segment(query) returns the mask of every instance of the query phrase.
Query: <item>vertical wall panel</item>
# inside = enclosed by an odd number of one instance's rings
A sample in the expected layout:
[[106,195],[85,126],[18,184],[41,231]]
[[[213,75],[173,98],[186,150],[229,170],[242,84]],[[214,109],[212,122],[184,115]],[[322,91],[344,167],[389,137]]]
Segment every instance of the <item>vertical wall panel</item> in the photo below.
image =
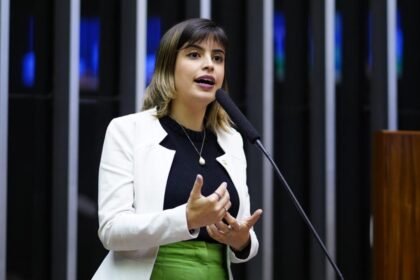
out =
[[[121,23],[120,34],[121,38],[120,45],[120,59],[119,63],[120,69],[120,81],[119,85],[120,89],[119,93],[121,98],[120,103],[120,114],[123,115],[135,112],[139,110],[142,93],[143,91],[141,87],[144,87],[145,71],[145,56],[144,46],[147,44],[146,40],[147,40],[145,32],[146,28],[146,21],[145,16],[140,17],[138,14],[140,11],[143,15],[146,8],[146,1],[121,1]],[[137,44],[141,44],[138,48]]]
[[78,184],[78,143],[79,121],[79,44],[80,0],[57,0],[55,4],[55,8],[54,83],[54,94],[53,113],[54,117],[53,130],[53,170],[52,239],[51,279],[63,279],[72,280],[76,279],[77,247],[77,206]]
[[[223,27],[228,36],[229,42],[227,53],[227,68],[225,74],[228,82],[229,94],[243,112],[247,112],[246,100],[248,97],[246,91],[246,72],[248,56],[244,47],[247,43],[246,39],[247,35],[245,26],[247,21],[246,14],[246,3],[243,3],[238,0],[231,1],[217,0],[212,0],[212,18],[215,22]],[[235,9],[235,15],[233,18],[231,11]]]
[[0,280],[6,280],[6,244],[7,220],[6,222],[7,214],[7,166],[8,158],[7,154],[8,148],[7,142],[8,138],[8,71],[9,64],[8,60],[9,50],[9,0],[2,0],[0,3]]
[[[325,181],[326,183],[325,173],[326,156],[325,135],[326,128],[325,117],[326,106],[325,99],[326,84],[325,45],[325,10],[324,1],[311,1],[311,8],[313,43],[313,48],[312,69],[310,69],[311,90],[310,99],[310,136],[311,140],[310,145],[310,218],[322,239],[325,240]],[[325,279],[325,259],[320,255],[322,254],[316,242],[312,239],[310,249],[310,267],[309,274],[313,277],[310,279]]]
[[[309,50],[309,1],[303,0],[276,0],[276,25],[275,29],[276,47],[275,57],[276,69],[274,93],[274,147],[275,159],[294,193],[305,211],[308,211],[309,179],[309,153],[308,146],[311,140],[309,136],[309,73],[308,69],[310,61]],[[273,222],[274,232],[274,244],[273,257],[274,279],[309,279],[308,267],[309,263],[308,248],[309,235],[307,227],[298,213],[295,206],[278,180],[274,180],[274,196],[273,200],[274,218]]]
[[146,86],[146,61],[147,45],[146,41],[147,35],[147,16],[148,6],[146,0],[137,0],[137,10],[136,14],[137,18],[136,31],[136,44],[137,48],[136,59],[136,70],[135,103],[138,109],[140,109],[142,102],[144,94],[144,90]]
[[[209,1],[204,0],[203,3],[204,1],[203,5],[201,4],[202,1],[192,0],[185,0],[186,2],[186,18],[196,18],[201,16],[202,13],[204,15],[209,13],[209,11],[211,16],[211,6],[207,9],[202,6],[205,5],[207,5]],[[210,10],[210,11],[208,10],[209,8]],[[212,4],[211,2],[210,5]]]
[[[262,95],[263,111],[262,118],[263,122],[262,137],[262,142],[269,153],[273,155],[273,99],[273,50],[273,45],[274,7],[273,0],[265,0],[263,3],[263,47],[263,69],[262,76],[263,88]],[[261,251],[263,259],[263,279],[273,279],[273,273],[273,199],[273,167],[265,158],[263,162],[262,181],[264,219]]]
[[397,86],[397,61],[396,56],[397,54],[396,49],[397,39],[396,41],[397,19],[396,0],[386,0],[387,12],[386,16],[387,20],[386,28],[387,30],[387,56],[386,56],[388,65],[387,78],[388,89],[387,98],[388,102],[387,103],[387,128],[391,130],[396,130],[398,122],[398,109]]
[[395,106],[397,101],[396,94],[396,81],[395,54],[395,19],[396,7],[395,0],[387,0],[386,6],[381,0],[371,0],[372,20],[372,65],[371,118],[371,131],[376,131],[382,129],[396,129],[397,122],[395,118],[397,114]]
[[203,18],[208,18],[210,19],[212,14],[211,11],[211,0],[200,0],[200,17]]
[[[311,156],[311,183],[310,206],[311,212],[310,216],[323,241],[334,250],[335,246],[335,127],[335,120],[334,53],[334,13],[335,9],[334,0],[311,1],[312,30],[313,38],[313,65],[311,71],[311,95],[310,100],[311,106],[310,110],[311,120],[310,126],[311,144],[310,150]],[[329,270],[328,276],[326,268],[330,266],[318,244],[313,240],[311,244],[311,259],[310,274],[313,279],[332,279],[335,275]]]
[[[248,14],[246,23],[247,39],[246,43],[247,47],[246,74],[246,103],[248,110],[246,115],[258,131],[262,131],[263,124],[262,119],[263,106],[261,95],[263,91],[263,78],[261,74],[263,71],[263,44],[263,30],[262,21],[263,11],[261,3],[253,0],[247,0],[247,6]],[[255,209],[262,207],[263,195],[261,189],[262,183],[262,157],[260,152],[254,146],[246,145],[248,165],[248,181],[251,203]],[[261,250],[258,255],[247,264],[247,273],[248,279],[262,279],[266,280],[263,275],[263,253]],[[260,244],[264,244],[263,232],[262,228],[264,223],[271,222],[263,213],[262,220],[256,224],[255,229],[256,233],[259,238]]]
[[398,129],[405,130],[420,130],[420,96],[419,92],[420,88],[419,70],[420,60],[420,33],[418,29],[420,25],[420,16],[419,18],[420,5],[420,1],[404,0],[398,0],[399,30],[399,36],[397,39],[399,43],[398,54],[399,77],[398,86]]
[[[335,75],[335,45],[334,41],[335,37],[335,0],[326,0],[325,3],[325,59],[326,70],[325,74],[326,78],[325,81],[326,85],[325,98],[326,107],[325,116],[325,143],[326,149],[325,178],[325,206],[326,246],[332,258],[335,259],[336,235],[335,237],[336,219],[336,152],[336,126]],[[335,273],[330,263],[326,261],[326,279],[330,280],[335,279]]]
[[369,136],[369,70],[368,62],[369,56],[368,25],[369,3],[363,0],[355,1],[337,1],[337,10],[342,20],[342,49],[338,56],[342,58],[341,78],[337,85],[336,103],[337,137],[336,136],[337,184],[336,192],[337,196],[336,206],[337,228],[337,258],[338,264],[346,279],[370,279],[368,274],[370,261],[369,234],[369,200],[370,194],[369,183],[369,148],[367,144]]
[[8,141],[8,151],[7,170],[8,174],[7,211],[7,278],[38,279],[50,279],[51,232],[52,156],[52,96],[51,92],[52,78],[51,68],[53,39],[52,32],[53,28],[51,0],[43,0],[34,1],[26,0],[15,0],[10,2],[9,94]]

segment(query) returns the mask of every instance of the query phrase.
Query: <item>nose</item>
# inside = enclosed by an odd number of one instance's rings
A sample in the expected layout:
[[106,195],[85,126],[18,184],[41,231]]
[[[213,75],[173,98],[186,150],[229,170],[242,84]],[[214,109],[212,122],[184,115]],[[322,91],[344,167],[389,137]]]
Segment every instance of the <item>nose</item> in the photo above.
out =
[[212,55],[208,55],[204,56],[203,68],[206,70],[211,71],[215,70],[214,69],[214,62],[211,56]]

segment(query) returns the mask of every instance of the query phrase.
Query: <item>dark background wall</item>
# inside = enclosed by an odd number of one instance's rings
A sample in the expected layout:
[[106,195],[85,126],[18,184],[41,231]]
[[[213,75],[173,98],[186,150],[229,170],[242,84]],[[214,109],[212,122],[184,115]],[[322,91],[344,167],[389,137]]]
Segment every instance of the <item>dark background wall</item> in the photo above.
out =
[[[54,67],[58,67],[54,62],[54,2],[50,0],[12,0],[10,5],[9,114],[8,144],[7,279],[53,279],[51,274],[53,186],[52,182],[53,152]],[[212,0],[212,18],[224,27],[230,39],[227,71],[231,95],[244,113],[262,123],[261,92],[250,91],[250,76],[260,76],[262,63],[273,63],[273,151],[275,159],[305,210],[311,213],[316,210],[311,202],[314,196],[311,175],[316,168],[313,163],[313,133],[324,133],[322,125],[313,124],[311,117],[314,109],[311,74],[313,63],[314,35],[310,25],[313,19],[311,0],[274,0],[274,7],[273,62],[264,62],[247,56],[251,54],[260,55],[261,42],[255,42],[247,22],[255,13],[250,2],[237,0],[226,1]],[[371,279],[371,246],[369,236],[371,213],[370,167],[371,149],[372,66],[371,7],[365,0],[351,1],[336,1],[336,17],[337,21],[335,102],[336,122],[336,252],[337,262],[346,279]],[[78,181],[77,279],[90,279],[106,253],[97,237],[97,172],[105,129],[111,118],[127,113],[120,104],[127,101],[122,91],[122,40],[124,13],[120,0],[91,1],[81,0],[81,19],[89,23],[97,22],[97,51],[97,65],[80,77]],[[273,279],[311,279],[311,236],[278,181],[274,179],[273,212]],[[403,130],[420,130],[420,96],[418,92],[418,73],[420,36],[416,29],[420,20],[418,2],[399,0],[397,4],[401,47],[398,51],[398,127]],[[148,20],[159,19],[160,24],[148,30],[148,54],[153,54],[159,38],[170,26],[190,16],[198,15],[198,5],[195,1],[148,0]],[[243,265],[234,266],[235,275],[240,279],[252,279],[247,270],[261,270],[261,260],[257,259],[251,266]],[[90,28],[81,39],[81,53],[85,42],[96,38]],[[260,170],[249,170],[249,176],[261,177]],[[252,193],[261,194],[260,186],[250,186]],[[253,205],[261,206],[260,196],[253,197]],[[260,65],[250,65],[249,61],[260,61]],[[254,148],[247,145],[247,151],[251,154]],[[258,26],[262,31],[262,14]],[[254,162],[250,166],[261,165]]]

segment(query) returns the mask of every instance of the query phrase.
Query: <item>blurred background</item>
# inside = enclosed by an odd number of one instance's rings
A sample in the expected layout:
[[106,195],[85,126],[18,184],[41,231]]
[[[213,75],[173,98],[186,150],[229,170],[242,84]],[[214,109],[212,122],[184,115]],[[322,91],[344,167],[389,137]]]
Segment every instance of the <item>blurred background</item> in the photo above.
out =
[[[0,279],[90,279],[106,253],[97,236],[97,175],[105,129],[112,118],[139,110],[144,90],[153,74],[155,54],[160,38],[167,29],[178,22],[190,17],[207,17],[224,27],[230,39],[227,74],[230,94],[241,109],[261,133],[263,142],[274,158],[346,279],[372,279],[371,164],[373,132],[380,130],[420,130],[420,98],[419,89],[420,41],[420,2],[404,0],[263,0],[152,0],[1,0],[0,19]],[[232,267],[237,279],[336,279],[333,271],[268,164],[254,147],[246,144],[252,209],[264,208],[263,220],[255,227],[261,243],[258,256],[250,262]]]

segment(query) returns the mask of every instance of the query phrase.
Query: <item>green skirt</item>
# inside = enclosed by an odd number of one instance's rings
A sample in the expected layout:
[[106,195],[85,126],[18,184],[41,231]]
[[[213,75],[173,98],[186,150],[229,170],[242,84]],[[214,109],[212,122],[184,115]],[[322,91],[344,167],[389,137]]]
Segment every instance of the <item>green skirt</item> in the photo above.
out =
[[206,279],[211,280],[218,280],[229,279],[226,267],[226,248],[224,245],[205,242],[203,241],[183,241],[175,243],[161,246],[155,263],[151,277],[151,280],[174,280],[187,279],[202,280]]

